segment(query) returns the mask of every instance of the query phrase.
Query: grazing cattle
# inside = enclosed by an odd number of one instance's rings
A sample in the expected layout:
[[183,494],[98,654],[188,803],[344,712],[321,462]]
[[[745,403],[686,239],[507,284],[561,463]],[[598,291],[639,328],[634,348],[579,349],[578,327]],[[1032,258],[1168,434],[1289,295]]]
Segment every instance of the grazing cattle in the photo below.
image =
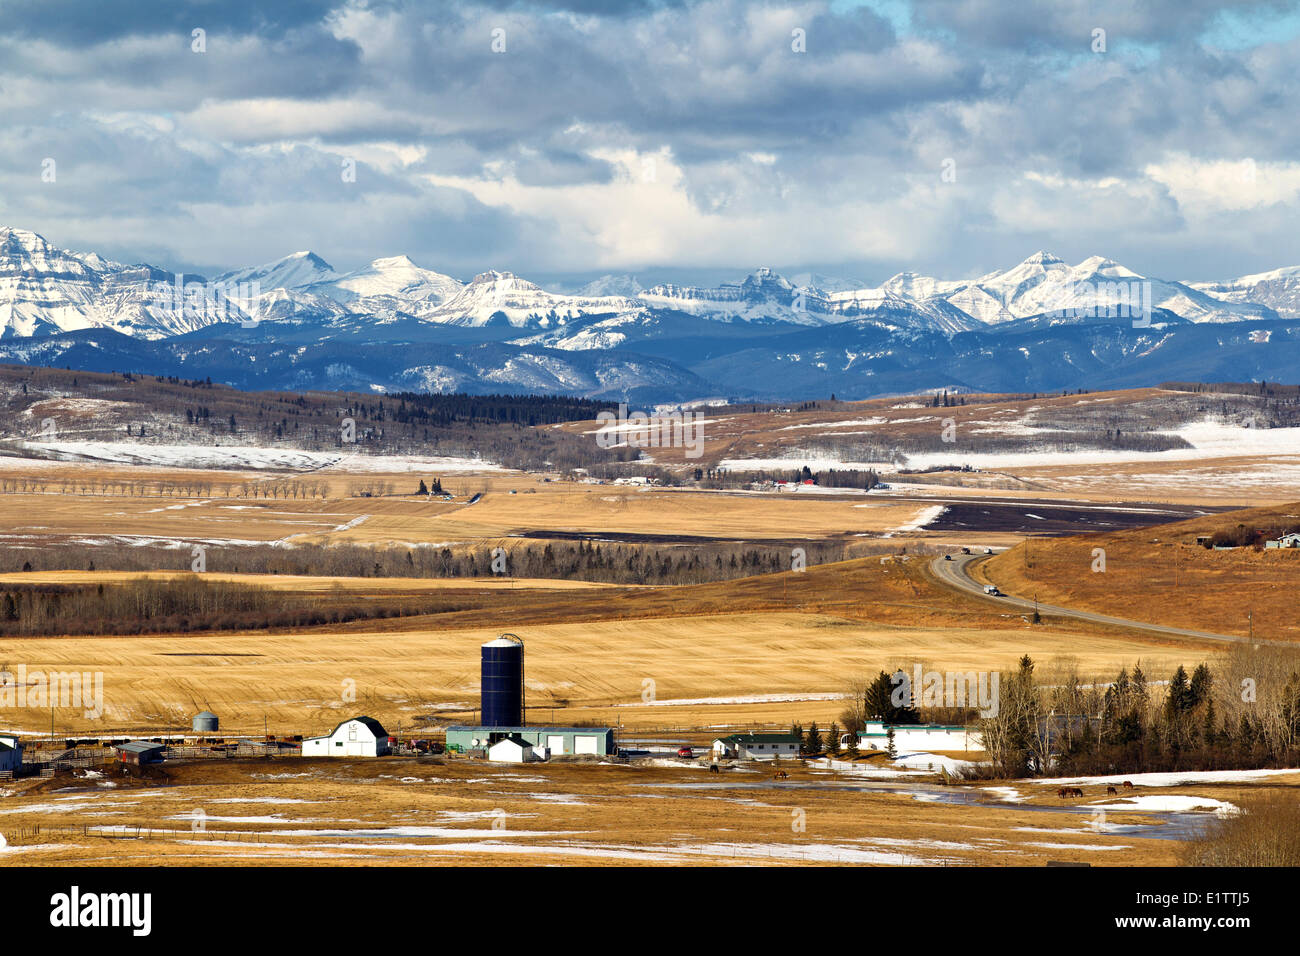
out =
[[1117,795],[1118,791],[1113,785],[1107,786],[1107,795]]
[[777,772],[773,775],[773,779],[780,779],[778,780],[788,779],[788,773],[782,770]]
[[712,764],[709,769],[711,773],[717,774],[721,772],[717,764]]
[[1134,786],[1131,781],[1126,780],[1122,782],[1122,787],[1127,790],[1131,790]]

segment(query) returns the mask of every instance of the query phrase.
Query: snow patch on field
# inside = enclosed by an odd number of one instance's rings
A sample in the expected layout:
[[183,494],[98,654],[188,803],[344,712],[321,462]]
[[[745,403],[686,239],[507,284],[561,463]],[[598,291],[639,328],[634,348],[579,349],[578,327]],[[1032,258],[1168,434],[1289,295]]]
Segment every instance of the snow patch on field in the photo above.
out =
[[[919,469],[949,465],[967,465],[982,469],[1000,469],[1021,467],[1158,462],[1300,454],[1300,427],[1267,429],[1241,427],[1203,419],[1164,433],[1183,439],[1192,446],[1154,452],[1097,449],[1073,451],[959,453],[954,450],[908,455],[908,468]],[[1006,434],[1023,434],[1014,423],[999,429],[981,429],[985,431],[1001,431]],[[1052,433],[1044,430],[1042,437],[1044,444],[1052,443]]]
[[923,529],[927,525],[933,523],[947,511],[946,506],[939,505],[923,508],[908,522],[891,530],[895,532],[911,532]]
[[1046,786],[1070,785],[1074,786],[1093,785],[1117,785],[1127,780],[1137,787],[1173,787],[1192,784],[1229,783],[1246,782],[1277,775],[1300,774],[1300,768],[1282,769],[1159,772],[1124,775],[1094,776],[1063,778],[1044,778],[1033,782]]
[[1234,815],[1240,812],[1239,808],[1229,802],[1205,797],[1177,795],[1143,795],[1124,798],[1119,802],[1103,804],[1089,804],[1090,809],[1118,811],[1173,812],[1185,812],[1205,810],[1212,811],[1219,815]]
[[23,442],[21,448],[61,461],[84,461],[194,469],[242,469],[307,472],[335,468],[346,473],[461,472],[501,472],[504,468],[492,462],[464,458],[346,454],[251,446],[155,445],[128,442]]
[[1018,803],[1025,802],[1028,798],[1012,787],[1000,786],[982,787],[982,789],[995,795],[1001,802]]
[[825,701],[842,699],[848,695],[841,693],[812,693],[808,694],[766,694],[730,697],[664,699],[645,702],[625,703],[614,705],[620,707],[713,705],[722,704],[747,704],[810,701]]

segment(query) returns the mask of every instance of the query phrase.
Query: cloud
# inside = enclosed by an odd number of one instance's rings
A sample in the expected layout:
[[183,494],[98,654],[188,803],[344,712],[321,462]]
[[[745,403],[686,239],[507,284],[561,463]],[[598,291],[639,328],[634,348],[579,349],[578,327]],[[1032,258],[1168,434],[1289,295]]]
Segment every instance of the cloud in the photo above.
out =
[[[230,267],[310,247],[343,269],[398,252],[459,276],[490,268],[577,273],[648,267],[847,267],[878,279],[904,267],[959,276],[987,271],[1044,246],[1071,260],[1102,252],[1146,272],[1258,271],[1258,250],[1300,263],[1294,155],[1300,155],[1299,38],[1282,4],[1155,0],[1150,4],[971,0],[877,6],[836,1],[546,2],[535,0],[236,3],[109,3],[90,7],[12,0],[0,55],[0,220],[134,259],[164,254],[163,265]],[[1234,179],[1249,159],[1258,177],[1249,190]],[[57,183],[39,180],[44,158],[57,159]],[[207,30],[206,53],[192,51],[191,30]],[[1105,53],[1091,50],[1094,28],[1108,31]],[[341,180],[343,162],[356,162],[356,182]],[[1225,254],[1222,235],[1250,237]],[[1243,22],[1259,37],[1244,43]]]

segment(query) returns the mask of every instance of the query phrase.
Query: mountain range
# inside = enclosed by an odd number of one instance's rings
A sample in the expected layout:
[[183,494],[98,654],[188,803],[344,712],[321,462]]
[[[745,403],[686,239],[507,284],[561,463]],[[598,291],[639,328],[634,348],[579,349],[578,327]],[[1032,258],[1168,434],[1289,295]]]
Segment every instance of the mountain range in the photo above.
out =
[[32,231],[0,227],[0,361],[212,379],[240,387],[558,393],[657,402],[716,396],[742,399],[856,398],[931,390],[1021,391],[1135,386],[1167,380],[1294,380],[1300,364],[1300,266],[1224,281],[1178,281],[1145,276],[1101,256],[1073,265],[1042,251],[1007,270],[955,281],[902,272],[877,287],[821,275],[784,276],[762,267],[737,282],[710,287],[664,284],[645,288],[632,276],[604,276],[569,294],[550,291],[509,272],[487,271],[465,281],[421,267],[405,256],[376,259],[364,268],[342,273],[311,251],[206,278],[59,249]]

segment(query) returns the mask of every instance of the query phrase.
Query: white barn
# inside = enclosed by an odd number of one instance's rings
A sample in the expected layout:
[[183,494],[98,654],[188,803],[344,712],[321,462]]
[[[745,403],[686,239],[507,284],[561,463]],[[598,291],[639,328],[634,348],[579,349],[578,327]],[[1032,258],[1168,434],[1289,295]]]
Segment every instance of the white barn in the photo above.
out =
[[492,761],[518,763],[528,762],[539,758],[535,755],[533,746],[521,737],[517,735],[512,735],[499,740],[488,748],[487,753],[488,759]]
[[330,734],[303,739],[302,756],[329,756],[344,757],[385,755],[389,753],[391,738],[379,722],[364,715],[343,721]]
[[10,772],[17,773],[22,763],[23,746],[16,735],[0,734],[0,772]]

